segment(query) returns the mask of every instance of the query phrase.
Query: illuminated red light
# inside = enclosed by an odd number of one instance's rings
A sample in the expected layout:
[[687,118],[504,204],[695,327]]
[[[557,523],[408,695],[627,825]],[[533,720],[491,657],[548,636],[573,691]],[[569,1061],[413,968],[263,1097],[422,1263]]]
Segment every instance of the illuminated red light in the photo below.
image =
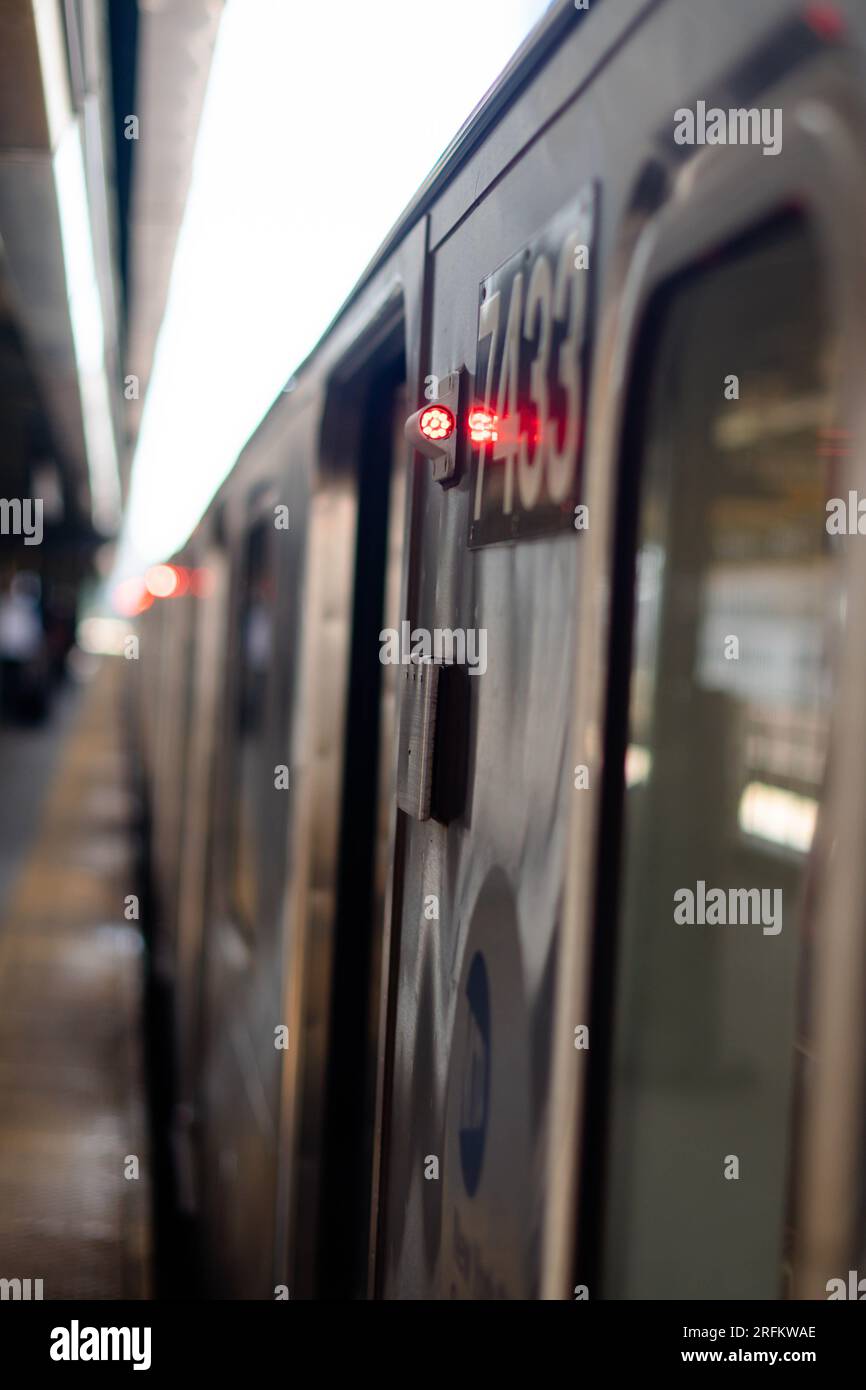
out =
[[153,604],[153,597],[147,590],[143,581],[140,577],[130,577],[120,582],[115,586],[112,596],[113,603],[115,610],[123,616],[131,618],[137,616],[148,609]]
[[481,408],[474,408],[469,412],[468,422],[471,440],[476,444],[494,442],[498,439],[498,417],[488,410]]
[[180,597],[190,592],[191,588],[191,571],[185,567],[177,566],[172,566],[175,572],[177,579],[177,585],[171,596],[174,597]]
[[431,406],[423,411],[420,417],[419,426],[421,432],[428,440],[437,441],[448,439],[453,432],[455,425],[455,417],[450,410],[442,406]]
[[173,596],[179,588],[180,582],[180,577],[175,567],[165,564],[156,564],[147,570],[145,576],[145,585],[149,594],[156,598],[167,598]]
[[804,15],[805,21],[817,36],[823,40],[829,42],[842,38],[846,30],[846,23],[843,15],[835,6],[829,3],[815,3],[807,5]]

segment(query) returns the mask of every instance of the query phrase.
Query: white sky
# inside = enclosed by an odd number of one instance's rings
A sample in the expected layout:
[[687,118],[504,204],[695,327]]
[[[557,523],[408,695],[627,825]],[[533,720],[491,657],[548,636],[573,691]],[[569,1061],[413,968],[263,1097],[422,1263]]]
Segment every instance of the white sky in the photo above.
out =
[[247,440],[294,369],[314,344],[426,174],[538,17],[548,8],[548,0],[292,0],[229,0],[220,27],[198,140],[192,180],[134,461],[130,505],[117,574],[167,556],[186,538]]

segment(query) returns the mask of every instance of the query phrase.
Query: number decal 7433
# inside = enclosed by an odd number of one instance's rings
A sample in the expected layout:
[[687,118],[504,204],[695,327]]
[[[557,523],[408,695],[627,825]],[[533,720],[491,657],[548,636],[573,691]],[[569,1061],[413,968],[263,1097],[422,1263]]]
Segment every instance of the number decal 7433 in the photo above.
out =
[[473,435],[470,486],[470,547],[476,547],[571,528],[581,473],[580,462],[583,444],[595,208],[595,185],[588,185],[568,207],[559,212],[538,236],[485,279],[480,288],[474,407],[481,411],[482,428]]

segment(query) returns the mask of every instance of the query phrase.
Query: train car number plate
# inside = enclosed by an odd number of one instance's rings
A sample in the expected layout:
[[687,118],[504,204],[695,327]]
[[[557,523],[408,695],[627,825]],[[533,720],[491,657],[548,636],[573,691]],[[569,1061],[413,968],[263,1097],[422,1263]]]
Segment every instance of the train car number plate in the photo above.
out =
[[584,440],[592,261],[595,223],[595,186],[589,184],[540,234],[480,283],[474,403],[469,418],[471,456],[469,546],[473,548],[574,528]]

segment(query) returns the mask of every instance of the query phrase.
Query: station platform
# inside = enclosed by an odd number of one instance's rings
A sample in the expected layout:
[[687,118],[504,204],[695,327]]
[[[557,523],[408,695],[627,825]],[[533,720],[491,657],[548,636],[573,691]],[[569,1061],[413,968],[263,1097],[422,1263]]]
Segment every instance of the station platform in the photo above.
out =
[[33,1298],[40,1280],[43,1299],[138,1299],[150,1297],[150,1174],[142,1028],[144,958],[139,922],[124,920],[124,899],[135,892],[133,803],[127,783],[120,716],[121,662],[108,659],[82,686],[63,694],[48,724],[35,729],[0,728],[0,845],[0,1271],[2,1296],[16,1297],[14,1280],[30,1280]]

